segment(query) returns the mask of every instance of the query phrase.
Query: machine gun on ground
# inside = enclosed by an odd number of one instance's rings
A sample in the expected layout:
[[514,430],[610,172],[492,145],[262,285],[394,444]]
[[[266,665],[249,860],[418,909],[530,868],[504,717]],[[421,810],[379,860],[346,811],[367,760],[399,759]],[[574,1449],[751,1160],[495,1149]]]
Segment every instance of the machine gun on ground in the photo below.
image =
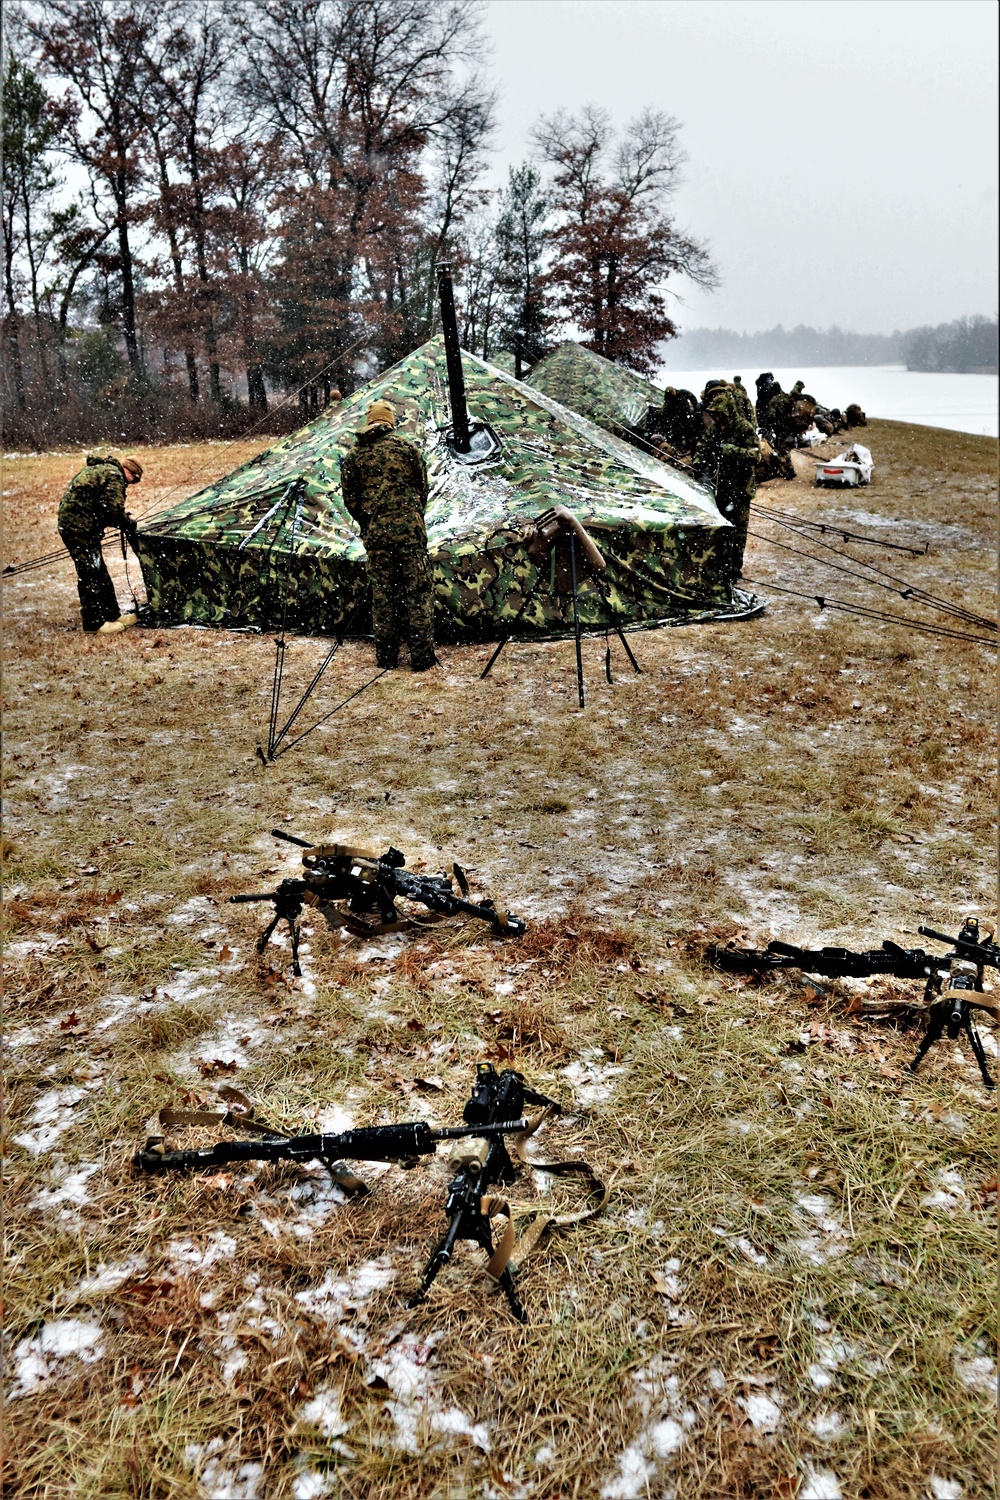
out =
[[[527,1138],[549,1113],[560,1111],[558,1103],[527,1087],[522,1075],[509,1069],[497,1074],[491,1063],[479,1063],[470,1097],[463,1108],[464,1126],[433,1128],[423,1121],[354,1129],[334,1134],[287,1135],[255,1119],[249,1101],[231,1087],[220,1092],[234,1108],[221,1112],[162,1109],[159,1117],[162,1125],[225,1125],[257,1135],[257,1139],[220,1141],[207,1149],[167,1150],[162,1137],[151,1137],[133,1160],[137,1170],[149,1173],[211,1171],[236,1162],[322,1161],[338,1184],[354,1192],[366,1190],[346,1165],[346,1161],[398,1161],[403,1167],[413,1166],[419,1157],[434,1155],[439,1141],[467,1141],[469,1145],[452,1164],[457,1169],[449,1185],[445,1211],[450,1223],[426,1265],[423,1278],[409,1305],[421,1303],[438,1273],[450,1260],[457,1240],[468,1239],[481,1246],[488,1258],[487,1271],[501,1287],[516,1318],[527,1320],[514,1288],[511,1258],[515,1248],[510,1207],[489,1191],[497,1185],[508,1186],[517,1176],[504,1137]],[[545,1228],[579,1222],[597,1212],[607,1200],[607,1191],[583,1161],[548,1164],[543,1170],[588,1176],[594,1205],[569,1217],[540,1217],[523,1241],[525,1255],[536,1244]],[[494,1245],[491,1217],[505,1213],[509,1223],[498,1245]],[[523,1114],[525,1104],[537,1106],[541,1112],[531,1119]]]
[[463,913],[486,921],[498,936],[521,936],[526,930],[526,922],[510,913],[498,911],[492,900],[470,902],[468,881],[460,866],[453,864],[453,873],[461,894],[454,893],[451,875],[425,876],[405,870],[405,856],[392,846],[381,858],[366,850],[338,844],[314,844],[276,828],[271,835],[303,849],[303,877],[284,879],[274,891],[231,896],[231,904],[272,901],[275,913],[256,944],[257,953],[262,953],[280,921],[287,921],[290,930],[293,974],[300,976],[298,920],[304,905],[315,906],[333,928],[343,926],[356,935],[369,936],[405,928],[409,923],[397,910],[396,901],[401,898],[420,904],[439,917]]
[[951,1041],[966,1033],[987,1089],[996,1087],[987,1067],[984,1047],[972,1021],[972,1010],[979,1009],[1000,1018],[1000,1007],[972,997],[984,991],[983,975],[986,967],[1000,969],[1000,946],[992,942],[992,926],[982,933],[977,918],[969,917],[956,938],[920,925],[919,934],[951,946],[952,952],[938,956],[919,949],[905,949],[886,939],[880,949],[858,951],[833,947],[809,950],[774,940],[762,951],[711,947],[707,954],[714,967],[731,972],[765,972],[789,968],[828,977],[867,977],[878,974],[925,981],[923,1001],[927,1012],[926,1030],[910,1068],[914,1072],[930,1048],[945,1032]]

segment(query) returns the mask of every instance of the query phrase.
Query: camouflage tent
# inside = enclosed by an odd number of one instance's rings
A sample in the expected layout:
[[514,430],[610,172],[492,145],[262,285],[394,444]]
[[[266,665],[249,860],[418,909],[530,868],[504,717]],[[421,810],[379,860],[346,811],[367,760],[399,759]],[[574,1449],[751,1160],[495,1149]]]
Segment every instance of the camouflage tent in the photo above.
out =
[[632,372],[573,341],[567,340],[535,364],[525,378],[528,384],[612,433],[647,433],[650,429],[650,410],[659,411],[662,405],[662,392]]
[[[449,418],[443,339],[436,337],[312,422],[215,484],[144,524],[138,546],[154,624],[187,622],[235,627],[267,627],[278,622],[286,606],[289,628],[308,635],[370,629],[363,544],[341,501],[338,469],[371,400],[382,397],[394,402],[400,431],[423,447],[429,470],[428,543],[434,566],[439,637],[488,639],[503,634],[543,634],[564,629],[572,622],[572,601],[555,589],[555,571],[537,567],[524,549],[532,520],[555,503],[567,504],[594,535],[607,558],[611,599],[623,623],[729,617],[746,613],[757,601],[732,588],[724,569],[726,524],[707,491],[525,384],[467,353],[462,355],[471,421],[488,425],[500,448],[483,463],[461,462],[444,441]],[[603,605],[592,585],[584,583],[580,596],[581,618],[588,625],[604,624]],[[295,478],[304,480],[304,495],[297,519],[294,506],[281,502]]]

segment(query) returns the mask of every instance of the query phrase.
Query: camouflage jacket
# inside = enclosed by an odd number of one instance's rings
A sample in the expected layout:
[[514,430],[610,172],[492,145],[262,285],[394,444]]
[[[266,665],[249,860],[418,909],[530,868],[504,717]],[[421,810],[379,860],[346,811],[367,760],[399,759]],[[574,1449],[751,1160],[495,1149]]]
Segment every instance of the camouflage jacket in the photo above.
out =
[[740,376],[735,376],[731,392],[739,412],[751,426],[756,426],[756,414],[753,402],[747,390],[743,385]]
[[426,547],[424,513],[428,498],[427,468],[423,456],[415,446],[382,424],[358,431],[354,449],[341,459],[341,482],[344,505],[359,527],[366,549],[403,543]]
[[716,478],[721,460],[731,456],[756,461],[761,450],[755,427],[742,415],[732,389],[715,388],[705,405],[703,417],[705,425],[693,456],[693,466],[697,473],[707,472],[712,479]]
[[126,480],[122,465],[113,457],[89,455],[85,466],[71,480],[61,501],[58,514],[58,529],[63,537],[73,540],[99,543],[105,529],[111,527],[121,528],[129,537],[135,536],[135,523],[125,510]]

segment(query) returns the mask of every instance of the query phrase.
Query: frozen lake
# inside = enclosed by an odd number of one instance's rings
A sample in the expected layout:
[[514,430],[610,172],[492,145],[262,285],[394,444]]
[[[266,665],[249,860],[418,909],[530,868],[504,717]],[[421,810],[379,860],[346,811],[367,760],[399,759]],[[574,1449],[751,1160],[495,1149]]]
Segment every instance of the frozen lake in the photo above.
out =
[[[859,403],[868,416],[896,420],[997,437],[998,433],[998,376],[986,375],[909,372],[901,366],[773,368],[772,373],[787,391],[798,378],[804,380],[806,390],[825,406],[845,408],[851,401]],[[660,388],[670,384],[700,392],[706,379],[717,377],[730,378],[739,372],[752,397],[759,368],[735,370],[727,366],[708,370],[671,372],[666,366],[655,379]]]

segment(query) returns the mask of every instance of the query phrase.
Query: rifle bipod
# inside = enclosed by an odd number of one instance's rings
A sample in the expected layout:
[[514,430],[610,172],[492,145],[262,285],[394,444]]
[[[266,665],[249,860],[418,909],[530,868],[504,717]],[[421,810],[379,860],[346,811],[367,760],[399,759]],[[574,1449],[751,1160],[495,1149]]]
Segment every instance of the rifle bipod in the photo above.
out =
[[494,1200],[480,1197],[477,1185],[482,1172],[463,1167],[450,1184],[446,1211],[451,1216],[447,1231],[428,1260],[420,1286],[406,1304],[412,1309],[422,1303],[438,1274],[451,1260],[456,1240],[469,1240],[479,1245],[488,1257],[488,1274],[492,1275],[505,1294],[512,1313],[519,1322],[527,1323],[527,1315],[515,1292],[513,1274],[510,1265],[505,1258],[502,1268],[494,1272],[491,1268],[495,1260],[508,1256],[514,1233],[508,1231],[510,1243],[502,1242],[499,1248],[495,1247],[489,1215]]
[[299,950],[300,932],[298,923],[303,907],[301,892],[295,887],[301,883],[285,880],[280,883],[276,890],[265,897],[254,895],[235,895],[229,898],[232,904],[244,904],[262,899],[271,899],[274,903],[274,915],[255,943],[255,950],[260,956],[264,952],[279,922],[283,920],[288,923],[291,946],[291,962],[292,972],[295,977],[301,977],[301,969],[299,961]]
[[972,1005],[963,999],[957,1008],[953,1002],[960,992],[952,990],[948,994],[948,1000],[942,999],[929,1007],[926,1029],[914,1059],[909,1065],[909,1070],[914,1073],[930,1049],[946,1032],[949,1040],[956,1040],[963,1031],[967,1037],[979,1068],[984,1085],[991,1090],[997,1086],[988,1070],[985,1050],[980,1037],[972,1021]]

